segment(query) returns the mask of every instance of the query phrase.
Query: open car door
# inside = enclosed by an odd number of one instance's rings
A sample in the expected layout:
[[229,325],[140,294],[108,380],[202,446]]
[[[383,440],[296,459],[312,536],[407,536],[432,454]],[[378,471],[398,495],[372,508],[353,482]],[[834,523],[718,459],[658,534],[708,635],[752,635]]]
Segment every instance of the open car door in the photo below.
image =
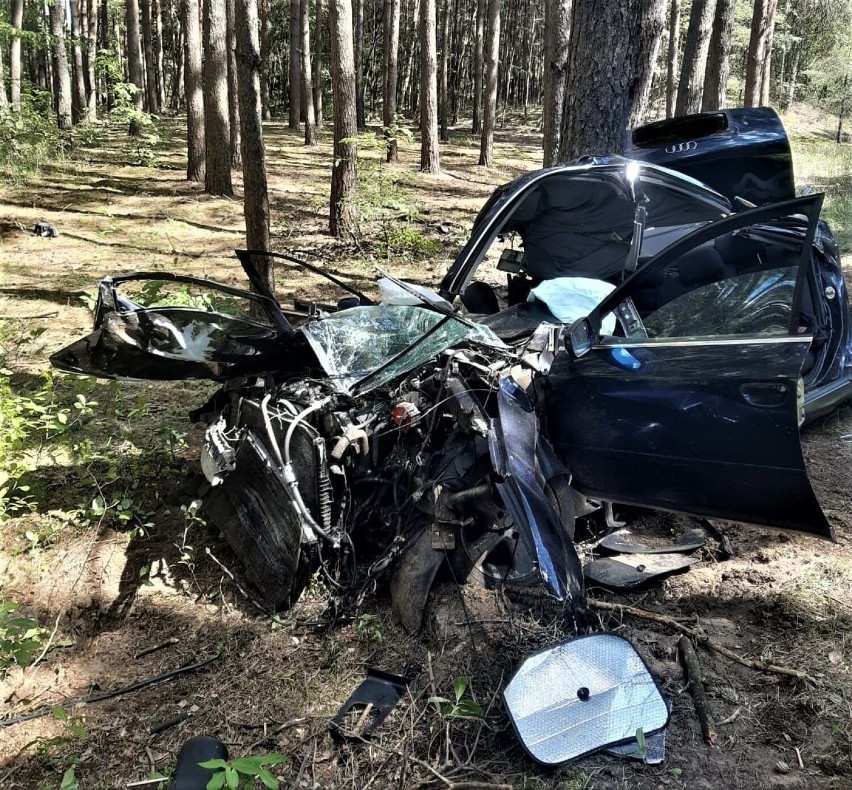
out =
[[[548,434],[559,456],[571,468],[574,487],[588,497],[795,530],[833,538],[833,532],[820,507],[807,477],[799,437],[804,401],[801,373],[811,346],[812,280],[808,263],[822,199],[820,194],[746,211],[701,228],[652,259],[604,300],[588,319],[594,340],[591,348],[580,357],[561,351],[541,386]],[[599,336],[602,316],[615,312],[619,325],[615,336]]]

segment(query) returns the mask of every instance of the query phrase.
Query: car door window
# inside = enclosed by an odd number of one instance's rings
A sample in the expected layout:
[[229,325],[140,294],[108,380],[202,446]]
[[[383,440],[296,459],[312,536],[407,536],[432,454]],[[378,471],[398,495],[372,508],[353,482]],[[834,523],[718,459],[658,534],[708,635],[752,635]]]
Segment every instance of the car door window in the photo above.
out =
[[[799,211],[771,215],[772,207],[747,212],[757,221],[749,224],[744,216],[727,218],[719,222],[716,235],[711,227],[694,234],[694,244],[684,242],[645,265],[612,297],[623,296],[611,305],[607,299],[599,308],[603,316],[609,307],[618,316],[621,331],[617,331],[626,341],[695,338],[711,339],[752,338],[775,338],[809,331],[814,324],[813,309],[807,277],[802,276],[803,261],[810,242],[809,220]],[[799,198],[784,205],[805,205]]]
[[740,274],[701,286],[685,293],[650,313],[643,319],[648,338],[676,338],[694,336],[709,338],[746,335],[751,336],[781,336],[789,334],[793,315],[793,306],[798,266],[788,266],[767,270]]

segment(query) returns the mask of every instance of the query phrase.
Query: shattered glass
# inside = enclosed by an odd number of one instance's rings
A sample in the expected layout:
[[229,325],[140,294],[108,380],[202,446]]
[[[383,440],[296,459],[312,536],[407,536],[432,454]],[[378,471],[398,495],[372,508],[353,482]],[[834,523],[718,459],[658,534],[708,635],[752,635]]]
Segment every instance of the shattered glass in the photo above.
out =
[[[379,370],[362,388],[362,392],[379,386],[418,367],[448,348],[463,342],[473,342],[500,348],[506,347],[486,326],[467,325],[433,311],[415,306],[378,305],[357,307],[338,312],[304,326],[302,330],[323,368],[338,390],[349,393],[357,383]],[[412,345],[428,333],[423,342]]]
[[634,740],[639,729],[647,736],[664,728],[668,724],[669,713],[665,701],[644,662],[629,641],[615,634],[601,633],[565,641],[530,656],[520,667],[503,692],[510,717],[521,742],[532,757],[542,764],[556,765],[608,747]]

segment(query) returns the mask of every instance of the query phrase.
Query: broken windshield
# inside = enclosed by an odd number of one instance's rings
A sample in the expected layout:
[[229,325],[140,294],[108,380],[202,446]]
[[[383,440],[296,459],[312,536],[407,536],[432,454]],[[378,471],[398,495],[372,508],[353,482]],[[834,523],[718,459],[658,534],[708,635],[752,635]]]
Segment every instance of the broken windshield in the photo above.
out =
[[369,385],[359,388],[364,391],[378,387],[419,366],[446,349],[463,342],[473,342],[499,348],[506,347],[486,326],[464,324],[430,310],[415,306],[378,305],[352,308],[309,323],[302,330],[324,370],[340,391],[349,393],[355,385],[369,377]]

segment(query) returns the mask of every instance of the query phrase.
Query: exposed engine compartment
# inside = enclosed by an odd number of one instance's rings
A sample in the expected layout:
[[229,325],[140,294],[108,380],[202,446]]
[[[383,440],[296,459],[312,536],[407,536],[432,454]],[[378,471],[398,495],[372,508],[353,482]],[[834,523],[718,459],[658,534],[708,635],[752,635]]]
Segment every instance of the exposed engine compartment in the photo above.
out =
[[406,602],[394,604],[403,622],[416,629],[428,589],[440,564],[446,559],[461,579],[473,574],[483,583],[535,584],[538,579],[533,547],[524,544],[494,485],[496,480],[488,438],[497,414],[498,380],[509,371],[505,358],[454,348],[390,386],[355,397],[342,394],[325,381],[300,378],[233,383],[226,387],[228,405],[217,413],[206,434],[201,464],[210,485],[204,499],[206,512],[243,561],[247,578],[270,608],[284,608],[298,596],[314,571],[322,570],[342,603],[357,604],[384,573],[397,567],[395,561],[419,541],[428,545],[426,569],[416,562],[421,589],[417,595],[406,582]]

